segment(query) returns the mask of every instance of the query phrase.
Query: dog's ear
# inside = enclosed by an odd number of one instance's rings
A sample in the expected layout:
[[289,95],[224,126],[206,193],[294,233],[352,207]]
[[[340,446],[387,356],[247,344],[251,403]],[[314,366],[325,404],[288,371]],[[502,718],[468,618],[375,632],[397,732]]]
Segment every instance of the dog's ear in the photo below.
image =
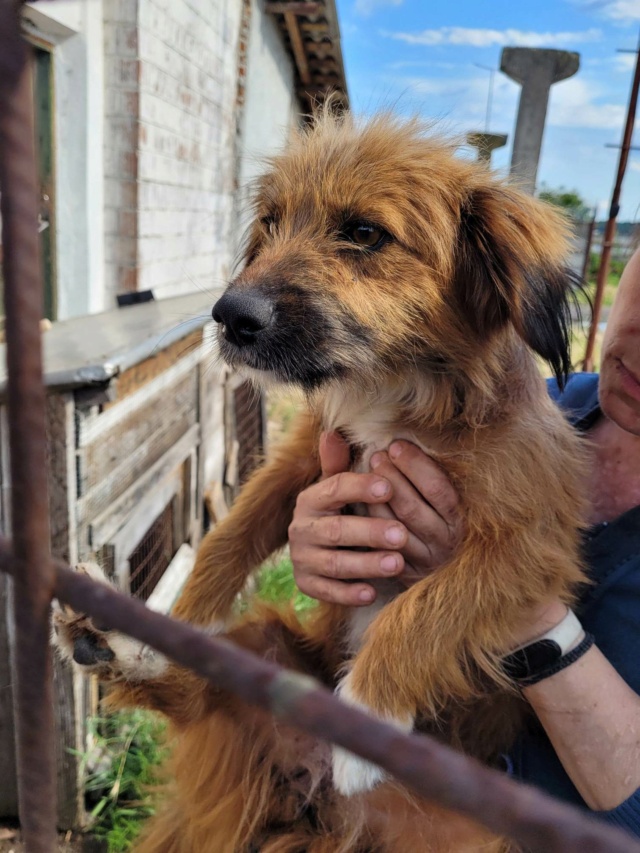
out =
[[483,339],[510,321],[528,345],[549,363],[561,387],[570,371],[569,353],[571,322],[569,302],[577,278],[562,265],[566,249],[567,225],[560,213],[512,188],[497,184],[480,187],[470,194],[462,208],[458,238],[455,280],[457,294],[476,332]]

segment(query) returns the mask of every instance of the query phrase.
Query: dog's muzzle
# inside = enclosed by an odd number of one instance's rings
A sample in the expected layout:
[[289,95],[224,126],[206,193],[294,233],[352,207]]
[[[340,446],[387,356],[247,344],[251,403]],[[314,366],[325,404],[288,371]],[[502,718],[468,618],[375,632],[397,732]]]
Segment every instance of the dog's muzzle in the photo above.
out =
[[222,332],[227,341],[239,347],[247,346],[256,344],[259,336],[267,330],[273,322],[275,310],[273,302],[268,298],[254,291],[248,290],[231,291],[224,294],[213,307],[212,314],[213,320],[222,325]]

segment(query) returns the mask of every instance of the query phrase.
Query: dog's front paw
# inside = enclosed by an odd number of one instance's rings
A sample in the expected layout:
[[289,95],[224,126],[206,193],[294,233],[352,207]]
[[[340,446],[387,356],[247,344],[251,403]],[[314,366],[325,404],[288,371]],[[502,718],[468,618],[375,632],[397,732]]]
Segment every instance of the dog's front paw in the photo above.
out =
[[[333,751],[333,785],[342,795],[349,796],[370,791],[387,778],[386,774],[380,767],[367,761],[340,747],[334,746]],[[352,687],[352,676],[348,675],[342,681],[336,691],[342,701],[352,706],[356,707],[404,732],[410,732],[413,728],[415,717],[411,714],[399,717],[379,711],[373,709],[357,698]]]
[[386,774],[381,768],[339,747],[334,747],[332,760],[333,776],[333,783],[336,790],[345,796],[351,796],[373,790],[376,786],[385,780]]
[[[52,642],[62,657],[72,662],[87,674],[95,674],[103,680],[111,681],[125,679],[132,681],[146,680],[160,676],[166,667],[166,659],[147,645],[103,625],[97,624],[86,614],[78,613],[62,603],[55,601],[53,606],[52,625]],[[109,583],[100,567],[93,563],[84,563],[76,566],[76,571],[88,575],[93,581]]]

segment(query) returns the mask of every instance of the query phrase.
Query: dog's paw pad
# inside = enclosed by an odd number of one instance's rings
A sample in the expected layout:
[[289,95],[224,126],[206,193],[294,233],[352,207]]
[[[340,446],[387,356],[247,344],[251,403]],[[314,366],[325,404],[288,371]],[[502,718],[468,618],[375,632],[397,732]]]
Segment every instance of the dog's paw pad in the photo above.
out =
[[94,666],[98,664],[113,661],[115,657],[115,654],[105,641],[92,633],[87,632],[77,637],[74,641],[72,655],[74,662],[82,666]]
[[[138,681],[156,678],[162,675],[167,665],[167,659],[145,644],[111,629],[107,626],[93,620],[85,614],[77,613],[68,606],[56,601],[53,606],[52,631],[52,641],[62,658],[71,661],[86,673],[94,673],[104,680],[116,680],[123,679]],[[100,567],[91,562],[77,565],[75,570],[98,582],[110,584]]]

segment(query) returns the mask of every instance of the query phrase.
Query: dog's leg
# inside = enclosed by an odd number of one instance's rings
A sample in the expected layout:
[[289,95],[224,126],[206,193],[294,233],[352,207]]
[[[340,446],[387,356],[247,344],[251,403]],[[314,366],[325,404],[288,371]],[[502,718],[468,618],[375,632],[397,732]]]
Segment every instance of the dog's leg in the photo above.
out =
[[194,624],[205,625],[228,617],[238,594],[242,591],[251,572],[274,552],[286,544],[288,528],[292,518],[298,494],[320,475],[318,455],[319,425],[310,415],[305,414],[298,421],[286,443],[276,448],[270,461],[253,475],[241,492],[229,515],[204,538],[199,548],[194,569],[173,611],[173,615]]
[[[102,625],[96,625],[90,617],[58,602],[54,602],[52,621],[52,641],[62,658],[71,662],[85,675],[95,675],[110,686],[110,705],[121,707],[139,706],[164,713],[180,726],[197,720],[206,712],[213,689],[208,683],[190,671],[177,667],[161,654],[140,641]],[[77,571],[87,575],[97,582],[109,583],[100,567],[92,563],[84,563],[76,567]],[[212,633],[216,629],[211,625],[208,630]]]
[[[500,666],[500,658],[511,647],[514,632],[534,606],[550,595],[558,595],[569,602],[574,584],[582,579],[578,564],[551,546],[540,545],[539,553],[531,557],[525,575],[517,570],[522,563],[522,554],[506,545],[501,550],[487,541],[465,549],[458,559],[417,583],[383,609],[369,627],[364,644],[338,689],[341,698],[405,730],[411,730],[417,713],[435,718],[452,700],[469,701],[484,691],[487,677],[498,687],[508,689],[509,683]],[[337,750],[334,759],[334,783],[340,791],[348,795],[373,788],[383,778],[380,770],[342,750]]]

